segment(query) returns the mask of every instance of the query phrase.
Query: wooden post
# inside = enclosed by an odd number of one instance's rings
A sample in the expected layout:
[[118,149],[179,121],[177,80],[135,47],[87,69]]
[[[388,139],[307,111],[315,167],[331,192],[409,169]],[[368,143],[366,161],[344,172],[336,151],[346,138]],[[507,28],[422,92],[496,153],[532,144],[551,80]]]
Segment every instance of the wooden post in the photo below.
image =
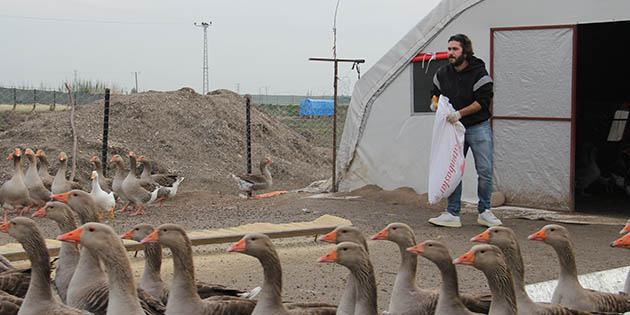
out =
[[336,192],[338,187],[336,181],[336,154],[337,120],[337,99],[338,77],[338,62],[351,62],[354,64],[358,64],[366,62],[364,59],[354,59],[322,58],[309,58],[310,61],[319,61],[334,62],[334,102],[333,109],[334,113],[333,118],[333,150],[332,187],[331,191]]
[[70,177],[70,181],[73,181],[76,171],[77,155],[76,157],[77,145],[77,139],[76,130],[74,122],[74,104],[72,96],[72,92],[69,85],[66,82],[65,85],[68,91],[70,104],[71,108],[70,121],[73,140],[72,153],[72,165]]

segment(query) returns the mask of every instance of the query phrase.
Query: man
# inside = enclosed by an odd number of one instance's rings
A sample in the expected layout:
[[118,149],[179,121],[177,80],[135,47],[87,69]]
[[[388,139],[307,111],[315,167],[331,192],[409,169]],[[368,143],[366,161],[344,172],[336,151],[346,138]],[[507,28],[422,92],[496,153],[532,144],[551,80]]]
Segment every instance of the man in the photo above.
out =
[[[448,56],[449,64],[442,66],[436,73],[433,79],[433,86],[432,95],[437,96],[442,94],[447,96],[456,111],[449,114],[446,118],[451,123],[461,122],[466,128],[464,148],[464,157],[467,153],[468,148],[472,149],[478,178],[478,223],[489,227],[503,224],[490,210],[493,179],[493,150],[492,133],[488,119],[492,116],[490,109],[490,105],[493,95],[493,83],[485,68],[484,62],[480,59],[475,57],[470,39],[466,35],[458,34],[448,38]],[[430,223],[440,226],[453,227],[461,227],[460,219],[462,186],[461,182],[448,198],[448,205],[446,211],[437,217],[429,219]],[[434,101],[431,105],[432,110],[437,109],[437,105]]]

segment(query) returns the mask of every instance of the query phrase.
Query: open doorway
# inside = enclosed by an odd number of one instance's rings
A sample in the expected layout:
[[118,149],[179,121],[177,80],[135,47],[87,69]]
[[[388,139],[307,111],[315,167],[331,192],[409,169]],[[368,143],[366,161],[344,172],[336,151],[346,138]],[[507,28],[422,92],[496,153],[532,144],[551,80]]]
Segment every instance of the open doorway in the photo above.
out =
[[583,212],[605,212],[613,214],[630,214],[630,62],[626,45],[630,31],[630,21],[603,23],[581,24],[577,26],[576,119],[575,172],[575,210]]

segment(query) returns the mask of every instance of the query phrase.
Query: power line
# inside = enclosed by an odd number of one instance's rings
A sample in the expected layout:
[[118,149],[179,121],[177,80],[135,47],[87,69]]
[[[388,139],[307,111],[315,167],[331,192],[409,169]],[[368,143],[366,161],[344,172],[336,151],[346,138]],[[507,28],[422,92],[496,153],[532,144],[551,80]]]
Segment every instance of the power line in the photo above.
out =
[[7,15],[0,14],[0,18],[22,19],[27,20],[34,20],[47,21],[62,22],[85,23],[113,24],[138,25],[165,25],[186,24],[183,22],[153,22],[133,21],[111,20],[84,19],[65,18],[47,17],[21,16]]

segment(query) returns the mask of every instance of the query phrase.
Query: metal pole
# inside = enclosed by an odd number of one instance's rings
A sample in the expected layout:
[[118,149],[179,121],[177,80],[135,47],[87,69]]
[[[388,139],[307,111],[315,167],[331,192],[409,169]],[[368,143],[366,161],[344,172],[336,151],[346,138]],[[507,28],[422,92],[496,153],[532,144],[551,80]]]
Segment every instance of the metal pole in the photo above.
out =
[[16,88],[13,88],[13,96],[14,102],[13,107],[13,111],[17,110],[16,109],[17,102],[16,101]]
[[250,119],[251,95],[247,94],[249,95],[246,95],[246,139],[247,161],[247,172],[248,174],[252,172],[251,165],[251,138]]
[[[102,153],[102,160],[105,166],[107,164],[108,142],[108,130],[109,118],[110,96],[110,89],[106,87],[105,91],[104,114],[103,132]],[[103,176],[106,176],[107,167],[103,167]]]
[[334,66],[334,98],[333,113],[334,111],[333,120],[333,162],[332,169],[333,167],[332,184],[332,192],[337,192],[336,177],[336,146],[337,124],[337,90],[338,84],[337,86],[338,80],[338,63],[335,59]]

